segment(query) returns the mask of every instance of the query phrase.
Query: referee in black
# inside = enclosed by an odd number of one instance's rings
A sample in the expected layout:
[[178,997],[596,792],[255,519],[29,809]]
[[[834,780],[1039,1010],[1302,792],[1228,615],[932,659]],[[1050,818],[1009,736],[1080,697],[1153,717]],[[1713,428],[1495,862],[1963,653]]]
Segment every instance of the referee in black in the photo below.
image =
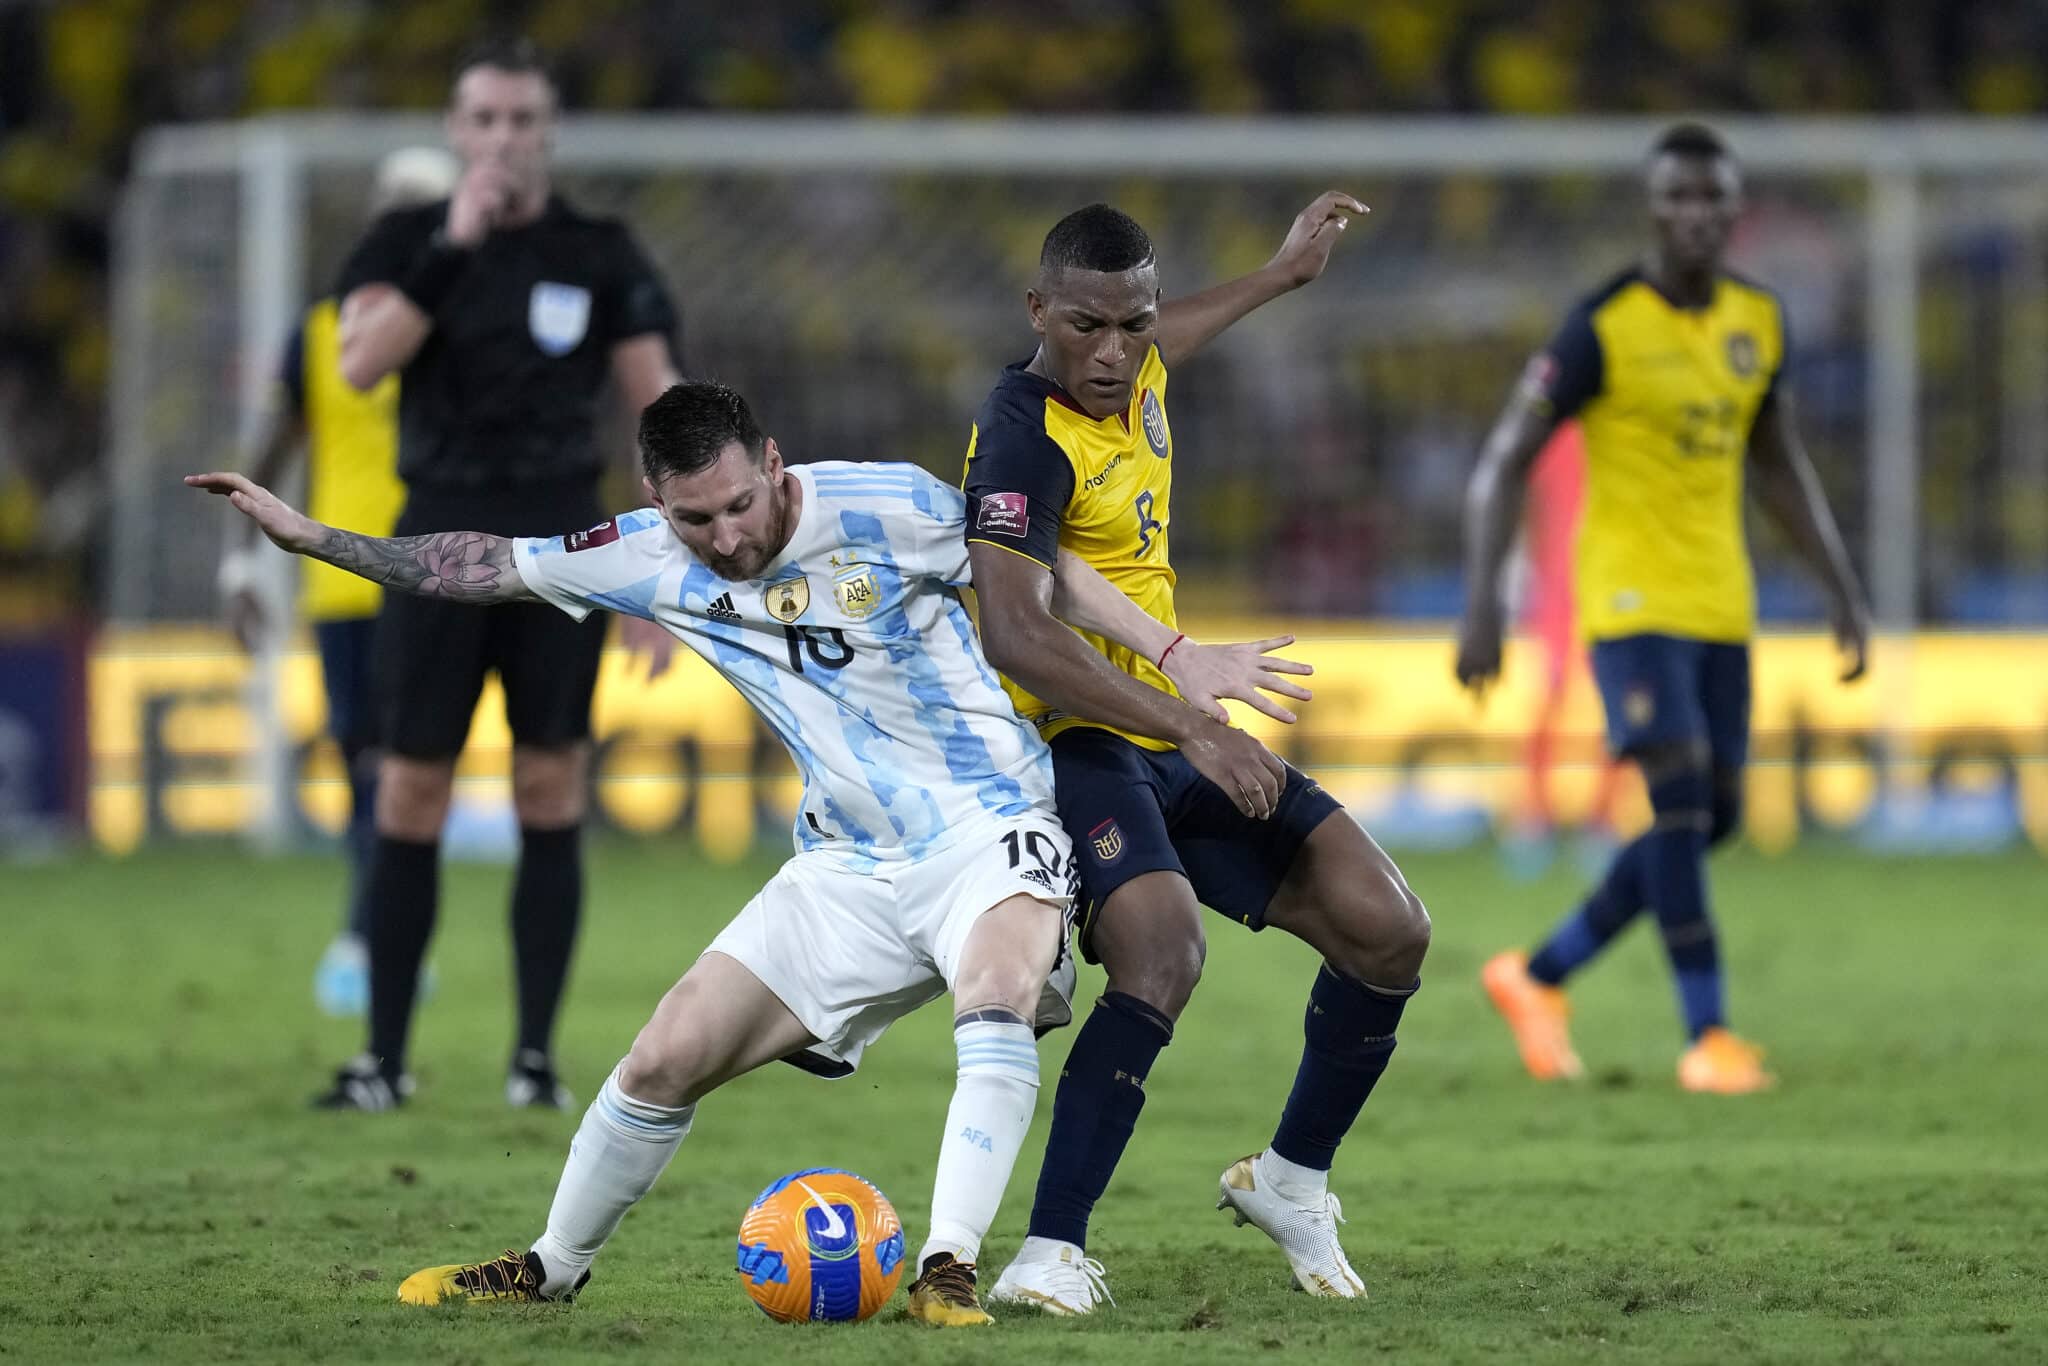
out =
[[[339,281],[342,375],[360,390],[400,372],[399,472],[408,492],[398,536],[470,528],[503,535],[553,535],[587,528],[602,519],[596,491],[605,460],[595,438],[600,394],[608,382],[634,415],[677,380],[672,344],[678,317],[658,276],[622,223],[580,213],[549,187],[556,90],[537,53],[524,42],[474,47],[458,65],[445,127],[464,170],[451,199],[381,216],[349,257]],[[518,982],[518,1029],[505,1089],[512,1106],[571,1106],[552,1063],[551,1038],[581,913],[580,828],[587,802],[590,710],[605,628],[601,615],[579,625],[543,603],[472,608],[388,594],[377,628],[375,664],[382,761],[370,877],[370,1003],[367,1051],[343,1067],[315,1104],[332,1109],[390,1110],[412,1091],[404,1060],[421,967],[437,916],[440,838],[456,767],[487,672],[497,671],[513,737],[512,786],[522,841],[510,912]]]

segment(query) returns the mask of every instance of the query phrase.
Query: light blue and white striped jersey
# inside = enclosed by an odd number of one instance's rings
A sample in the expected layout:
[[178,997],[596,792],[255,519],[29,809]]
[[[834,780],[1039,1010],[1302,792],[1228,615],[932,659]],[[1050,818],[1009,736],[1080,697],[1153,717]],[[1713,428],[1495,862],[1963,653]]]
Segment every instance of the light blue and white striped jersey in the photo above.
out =
[[963,494],[914,465],[829,462],[789,467],[803,487],[803,503],[790,542],[755,581],[725,581],[690,552],[654,508],[640,509],[571,536],[515,540],[516,565],[528,589],[580,620],[596,607],[653,620],[687,644],[735,685],[786,745],[804,780],[804,796],[793,830],[798,849],[836,851],[860,867],[915,857],[946,842],[949,830],[974,817],[1053,811],[1051,755],[1032,727],[1019,719],[985,658],[958,589],[969,581]]

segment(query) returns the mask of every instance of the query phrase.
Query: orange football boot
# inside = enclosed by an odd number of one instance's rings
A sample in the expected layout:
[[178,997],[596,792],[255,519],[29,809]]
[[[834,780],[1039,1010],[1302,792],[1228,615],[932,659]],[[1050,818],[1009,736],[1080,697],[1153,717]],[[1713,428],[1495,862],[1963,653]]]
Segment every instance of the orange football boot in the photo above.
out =
[[1723,1027],[1708,1028],[1681,1056],[1677,1070],[1679,1084],[1687,1091],[1730,1095],[1751,1093],[1768,1089],[1776,1084],[1776,1077],[1763,1068],[1763,1049],[1740,1038]]
[[1527,971],[1527,954],[1517,950],[1498,953],[1485,964],[1481,976],[1483,986],[1513,1034],[1523,1062],[1530,1075],[1540,1081],[1580,1079],[1584,1073],[1583,1064],[1571,1047],[1568,1028],[1569,1004],[1562,989],[1535,981]]

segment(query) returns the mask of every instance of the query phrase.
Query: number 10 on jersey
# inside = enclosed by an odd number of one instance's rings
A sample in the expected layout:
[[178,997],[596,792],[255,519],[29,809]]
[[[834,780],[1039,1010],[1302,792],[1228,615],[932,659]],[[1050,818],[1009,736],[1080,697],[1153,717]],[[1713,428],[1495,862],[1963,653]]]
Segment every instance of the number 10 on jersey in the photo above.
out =
[[813,665],[835,671],[852,663],[853,651],[842,629],[786,625],[785,630],[789,667],[795,673],[804,673],[804,658],[806,654]]

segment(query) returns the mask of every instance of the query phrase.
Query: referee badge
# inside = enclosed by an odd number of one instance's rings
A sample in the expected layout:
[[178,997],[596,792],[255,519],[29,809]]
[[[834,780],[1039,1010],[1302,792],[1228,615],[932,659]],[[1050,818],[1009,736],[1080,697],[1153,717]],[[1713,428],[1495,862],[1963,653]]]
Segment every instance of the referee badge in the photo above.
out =
[[873,570],[865,566],[855,566],[835,578],[835,595],[842,614],[853,620],[864,619],[880,602],[879,588]]
[[551,357],[559,357],[575,349],[585,337],[589,322],[592,299],[590,291],[579,286],[547,281],[534,283],[529,300],[529,329],[535,343],[542,352]]
[[771,616],[785,624],[794,622],[804,614],[810,603],[810,591],[807,578],[800,577],[779,582],[768,587],[765,591],[766,607]]

